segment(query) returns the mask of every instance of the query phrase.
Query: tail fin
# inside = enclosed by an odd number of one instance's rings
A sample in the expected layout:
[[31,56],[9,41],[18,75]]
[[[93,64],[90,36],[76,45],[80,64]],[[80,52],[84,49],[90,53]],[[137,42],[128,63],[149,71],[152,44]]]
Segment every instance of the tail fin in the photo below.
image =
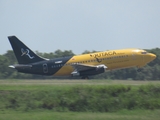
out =
[[15,36],[8,36],[8,38],[12,47],[14,52],[19,64],[27,64],[41,61],[48,60],[37,55],[31,50],[23,43]]

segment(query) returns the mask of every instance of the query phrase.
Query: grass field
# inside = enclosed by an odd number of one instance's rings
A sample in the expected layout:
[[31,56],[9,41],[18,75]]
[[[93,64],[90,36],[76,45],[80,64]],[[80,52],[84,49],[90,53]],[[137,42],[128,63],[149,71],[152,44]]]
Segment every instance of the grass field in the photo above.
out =
[[53,89],[67,89],[74,86],[80,86],[78,85],[87,86],[100,86],[117,85],[128,85],[132,86],[147,85],[160,85],[160,81],[142,81],[124,80],[72,80],[39,80],[18,80],[13,79],[9,80],[0,80],[0,90],[33,90]]
[[82,112],[61,112],[43,111],[24,112],[10,111],[6,112],[2,111],[0,113],[0,120],[159,120],[160,110],[156,110],[152,111],[148,110],[141,110],[131,111],[123,110],[123,111],[111,113],[100,113]]
[[0,85],[80,85],[78,84],[83,85],[113,85],[117,84],[128,85],[138,85],[153,84],[160,84],[160,81],[143,81],[137,80],[139,81],[127,80],[76,80],[78,79],[74,80],[73,79],[69,80],[18,80],[12,79],[14,80],[10,79],[12,80],[0,80]]
[[[90,120],[88,119],[97,120],[106,120],[104,119],[111,120],[125,120],[123,119],[132,120],[149,120],[153,119],[155,120],[159,120],[160,111],[159,109],[149,110],[142,110],[138,109],[134,110],[122,110],[115,112],[106,112],[102,113],[98,112],[69,112],[71,111],[65,112],[56,112],[53,110],[37,110],[29,111],[11,110],[0,109],[0,120],[67,120]],[[153,85],[157,86],[160,85],[160,81],[134,81],[128,80],[130,81],[124,80],[0,80],[0,91],[4,92],[5,91],[12,91],[16,90],[20,91],[27,90],[35,91],[44,90],[50,91],[59,90],[63,89],[64,91],[69,89],[75,86],[86,86],[84,87],[91,86],[107,86],[118,85],[131,86],[135,86],[132,88],[137,88],[138,86]]]

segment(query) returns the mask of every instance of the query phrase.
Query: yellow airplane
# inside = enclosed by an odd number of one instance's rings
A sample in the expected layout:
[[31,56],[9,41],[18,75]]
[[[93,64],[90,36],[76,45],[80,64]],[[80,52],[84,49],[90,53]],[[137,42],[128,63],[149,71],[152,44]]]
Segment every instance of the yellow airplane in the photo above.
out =
[[86,54],[64,57],[53,59],[49,59],[43,58],[37,55],[23,43],[15,36],[9,36],[8,38],[10,42],[16,57],[18,61],[18,64],[14,65],[10,65],[9,67],[14,68],[19,72],[34,74],[44,75],[63,76],[70,76],[75,77],[73,76],[78,76],[82,77],[82,79],[88,78],[88,76],[99,74],[109,70],[120,69],[134,67],[138,67],[138,71],[142,67],[156,58],[156,55],[148,52],[144,50],[135,48],[136,49],[131,49],[111,50],[102,52],[98,52],[87,54]]

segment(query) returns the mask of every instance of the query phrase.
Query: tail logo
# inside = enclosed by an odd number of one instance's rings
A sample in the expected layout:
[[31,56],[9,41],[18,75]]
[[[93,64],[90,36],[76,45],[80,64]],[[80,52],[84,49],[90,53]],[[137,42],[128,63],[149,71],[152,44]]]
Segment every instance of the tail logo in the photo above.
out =
[[34,56],[32,56],[28,53],[30,52],[27,48],[26,50],[22,48],[21,49],[22,55],[21,56],[27,55],[31,60],[32,58],[33,60]]

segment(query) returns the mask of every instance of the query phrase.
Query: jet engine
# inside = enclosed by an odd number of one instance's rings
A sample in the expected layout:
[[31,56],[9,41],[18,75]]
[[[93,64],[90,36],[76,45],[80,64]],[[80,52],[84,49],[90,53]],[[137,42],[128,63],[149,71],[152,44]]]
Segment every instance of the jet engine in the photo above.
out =
[[100,65],[96,66],[95,68],[93,68],[86,70],[80,71],[76,71],[72,72],[72,75],[75,76],[86,76],[95,75],[99,74],[104,73],[107,67],[104,65]]

